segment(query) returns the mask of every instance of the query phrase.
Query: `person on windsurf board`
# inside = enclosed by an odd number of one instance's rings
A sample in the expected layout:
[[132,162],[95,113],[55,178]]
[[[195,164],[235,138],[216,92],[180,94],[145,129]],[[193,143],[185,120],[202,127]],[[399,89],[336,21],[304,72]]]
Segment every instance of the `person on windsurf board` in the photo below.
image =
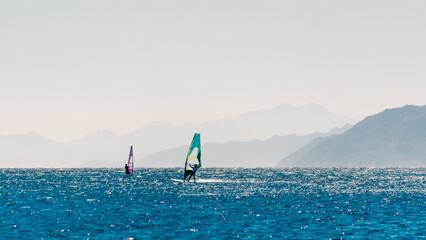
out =
[[185,178],[189,176],[188,180],[187,181],[188,183],[193,176],[194,182],[196,182],[195,174],[196,172],[199,168],[197,164],[193,164],[195,165],[191,165],[189,166],[193,168],[191,169],[186,170],[185,174],[186,176]]
[[125,164],[126,177],[129,176],[129,177],[132,176],[134,168],[133,161],[133,146],[131,146],[130,149],[129,155],[128,162],[129,163]]
[[196,173],[198,169],[202,167],[201,156],[201,150],[200,135],[199,133],[195,133],[190,146],[186,157],[185,164],[183,180],[184,182],[189,176],[188,182],[193,177],[195,183],[195,173]]
[[125,164],[125,166],[126,176],[130,176],[131,175],[130,172],[129,168],[127,164]]

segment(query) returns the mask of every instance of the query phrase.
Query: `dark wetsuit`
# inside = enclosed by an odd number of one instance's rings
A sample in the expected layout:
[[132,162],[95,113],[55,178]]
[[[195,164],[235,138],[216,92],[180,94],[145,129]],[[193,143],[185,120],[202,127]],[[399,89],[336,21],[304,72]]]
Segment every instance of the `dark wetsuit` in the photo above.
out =
[[193,177],[195,183],[196,178],[195,180],[195,175],[196,171],[200,168],[198,166],[196,167],[194,166],[191,172],[187,181],[189,182],[192,177]]
[[130,173],[129,168],[126,163],[125,168],[126,172],[126,176],[130,176]]

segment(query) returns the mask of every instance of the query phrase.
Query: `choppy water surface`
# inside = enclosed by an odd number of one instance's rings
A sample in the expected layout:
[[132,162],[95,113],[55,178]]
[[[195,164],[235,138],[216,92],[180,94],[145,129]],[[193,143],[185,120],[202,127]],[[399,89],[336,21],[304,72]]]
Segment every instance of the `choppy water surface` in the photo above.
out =
[[127,179],[122,169],[0,169],[0,238],[39,239],[61,238],[70,239],[189,239],[232,239],[236,238],[267,239],[361,239],[370,238],[385,239],[389,238],[408,239],[425,237],[426,227],[426,169],[201,169],[197,174],[200,178],[197,183],[184,183],[173,180],[181,177],[182,169],[137,169],[133,177]]

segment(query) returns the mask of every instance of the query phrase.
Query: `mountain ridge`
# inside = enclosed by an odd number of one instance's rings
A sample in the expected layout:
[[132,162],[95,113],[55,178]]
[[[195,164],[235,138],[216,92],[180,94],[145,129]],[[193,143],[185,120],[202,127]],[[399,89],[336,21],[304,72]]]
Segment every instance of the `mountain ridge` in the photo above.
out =
[[[334,127],[343,125],[354,120],[336,115],[322,107],[315,105],[310,105],[299,107],[294,107],[290,105],[281,105],[274,108],[253,111],[233,117],[229,117],[205,123],[194,124],[188,123],[174,126],[166,121],[153,122],[132,132],[119,136],[108,130],[99,131],[88,134],[81,138],[65,143],[44,139],[38,139],[30,134],[22,134],[18,141],[12,141],[14,137],[4,136],[0,138],[0,167],[76,167],[88,161],[112,162],[126,157],[130,145],[134,146],[136,156],[141,158],[161,151],[185,144],[190,141],[194,132],[200,132],[207,142],[225,143],[231,141],[247,141],[255,139],[263,140],[275,135],[281,135],[300,134],[300,132],[326,132]],[[29,139],[24,139],[27,135]]]
[[[208,142],[201,146],[203,159],[203,166],[208,167],[274,167],[281,158],[295,151],[314,139],[321,136],[327,136],[340,133],[345,131],[352,126],[348,124],[340,128],[335,128],[327,133],[320,133],[318,132],[303,136],[295,135],[279,136],[275,135],[266,140],[236,141],[232,141],[225,143]],[[141,158],[135,160],[136,166],[161,168],[164,167],[181,167],[187,153],[189,142],[187,144],[169,149],[153,154],[141,159]],[[80,167],[100,167],[109,166],[122,167],[123,162],[107,163],[93,162],[80,165]]]
[[426,167],[426,129],[426,106],[421,106],[407,105],[399,108],[387,109],[377,114],[367,117],[363,120],[341,135],[326,138],[314,144],[309,144],[291,155],[283,159],[276,166],[283,167],[285,162],[292,162],[292,166],[297,167]]

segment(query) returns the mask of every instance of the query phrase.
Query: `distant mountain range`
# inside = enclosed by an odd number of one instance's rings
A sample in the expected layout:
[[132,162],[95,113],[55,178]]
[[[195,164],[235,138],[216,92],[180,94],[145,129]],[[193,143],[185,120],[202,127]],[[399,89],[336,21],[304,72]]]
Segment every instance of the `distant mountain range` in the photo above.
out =
[[124,142],[128,145],[133,144],[139,157],[144,157],[151,154],[185,144],[191,140],[194,132],[198,132],[202,134],[204,143],[209,142],[223,143],[231,141],[240,141],[265,140],[275,135],[283,136],[292,134],[305,135],[317,132],[327,132],[336,127],[341,127],[348,123],[352,124],[358,122],[350,117],[338,116],[332,113],[319,105],[311,104],[299,107],[295,107],[286,104],[273,108],[249,112],[236,117],[230,117],[206,123],[195,124],[189,123],[178,125],[172,125],[166,122],[153,122],[138,130],[120,137],[122,142]]
[[[341,128],[336,128],[327,133],[315,133],[303,136],[296,135],[280,136],[274,136],[266,140],[238,141],[223,143],[208,143],[202,146],[203,156],[203,165],[209,167],[274,167],[281,158],[290,154],[304,146],[312,140],[318,137],[342,133],[352,126],[348,124]],[[159,152],[142,159],[141,165],[151,167],[180,167],[182,166],[188,150],[188,144],[181,147]]]
[[[97,132],[66,144],[46,139],[35,133],[0,136],[0,167],[107,167],[123,167],[131,144],[135,147],[136,166],[145,167],[181,167],[194,132],[202,132],[203,166],[212,167],[385,167],[426,167],[426,106],[406,106],[387,110],[366,118],[345,132],[348,126],[323,134],[318,133],[322,128],[330,130],[329,126],[342,126],[348,122],[354,122],[349,118],[335,116],[319,106],[312,105],[296,108],[286,105],[272,109],[253,112],[234,117],[203,124],[194,124],[172,125],[165,122],[155,122],[129,134],[118,136],[109,131]],[[302,125],[306,125],[306,129],[316,129],[309,134],[300,134]],[[267,139],[265,132],[271,135]],[[292,134],[274,134],[289,132]]]
[[301,167],[426,167],[426,106],[409,106],[399,107],[401,108],[388,109],[378,114],[366,118],[341,135],[318,138],[314,140],[299,150],[281,160],[276,167],[286,167],[290,166]]
[[[62,143],[46,139],[36,133],[20,134],[5,136],[0,136],[0,167],[76,167],[88,162],[106,164],[126,159],[130,146],[133,145],[135,149],[135,158],[140,159],[167,149],[189,144],[194,132],[200,132],[204,143],[217,142],[211,146],[235,140],[236,147],[243,141],[250,142],[256,140],[263,141],[275,135],[281,136],[294,134],[305,135],[317,132],[326,132],[335,127],[339,127],[349,123],[355,123],[354,119],[335,115],[324,108],[313,103],[302,107],[295,107],[288,105],[282,105],[275,108],[250,112],[236,117],[232,117],[201,124],[192,124],[172,125],[166,122],[153,122],[136,131],[120,136],[106,130],[90,134],[80,139],[67,143]],[[259,164],[266,166],[274,166],[270,161],[266,164]],[[210,147],[206,147],[205,151],[209,151]],[[283,150],[284,157],[287,152]],[[249,166],[259,165],[254,163]]]
[[[275,136],[266,140],[238,141],[233,141],[225,143],[207,143],[202,146],[202,159],[204,167],[274,167],[281,158],[290,154],[304,146],[313,139],[323,136],[328,136],[334,134],[340,134],[348,129],[352,126],[348,124],[341,128],[336,128],[326,134],[320,133],[315,133],[303,136],[294,135],[284,136]],[[183,167],[190,141],[182,146],[158,152],[141,159],[136,159],[136,166],[143,167]],[[84,164],[80,167],[123,167],[123,161],[119,162],[112,162],[106,163],[93,161]]]

